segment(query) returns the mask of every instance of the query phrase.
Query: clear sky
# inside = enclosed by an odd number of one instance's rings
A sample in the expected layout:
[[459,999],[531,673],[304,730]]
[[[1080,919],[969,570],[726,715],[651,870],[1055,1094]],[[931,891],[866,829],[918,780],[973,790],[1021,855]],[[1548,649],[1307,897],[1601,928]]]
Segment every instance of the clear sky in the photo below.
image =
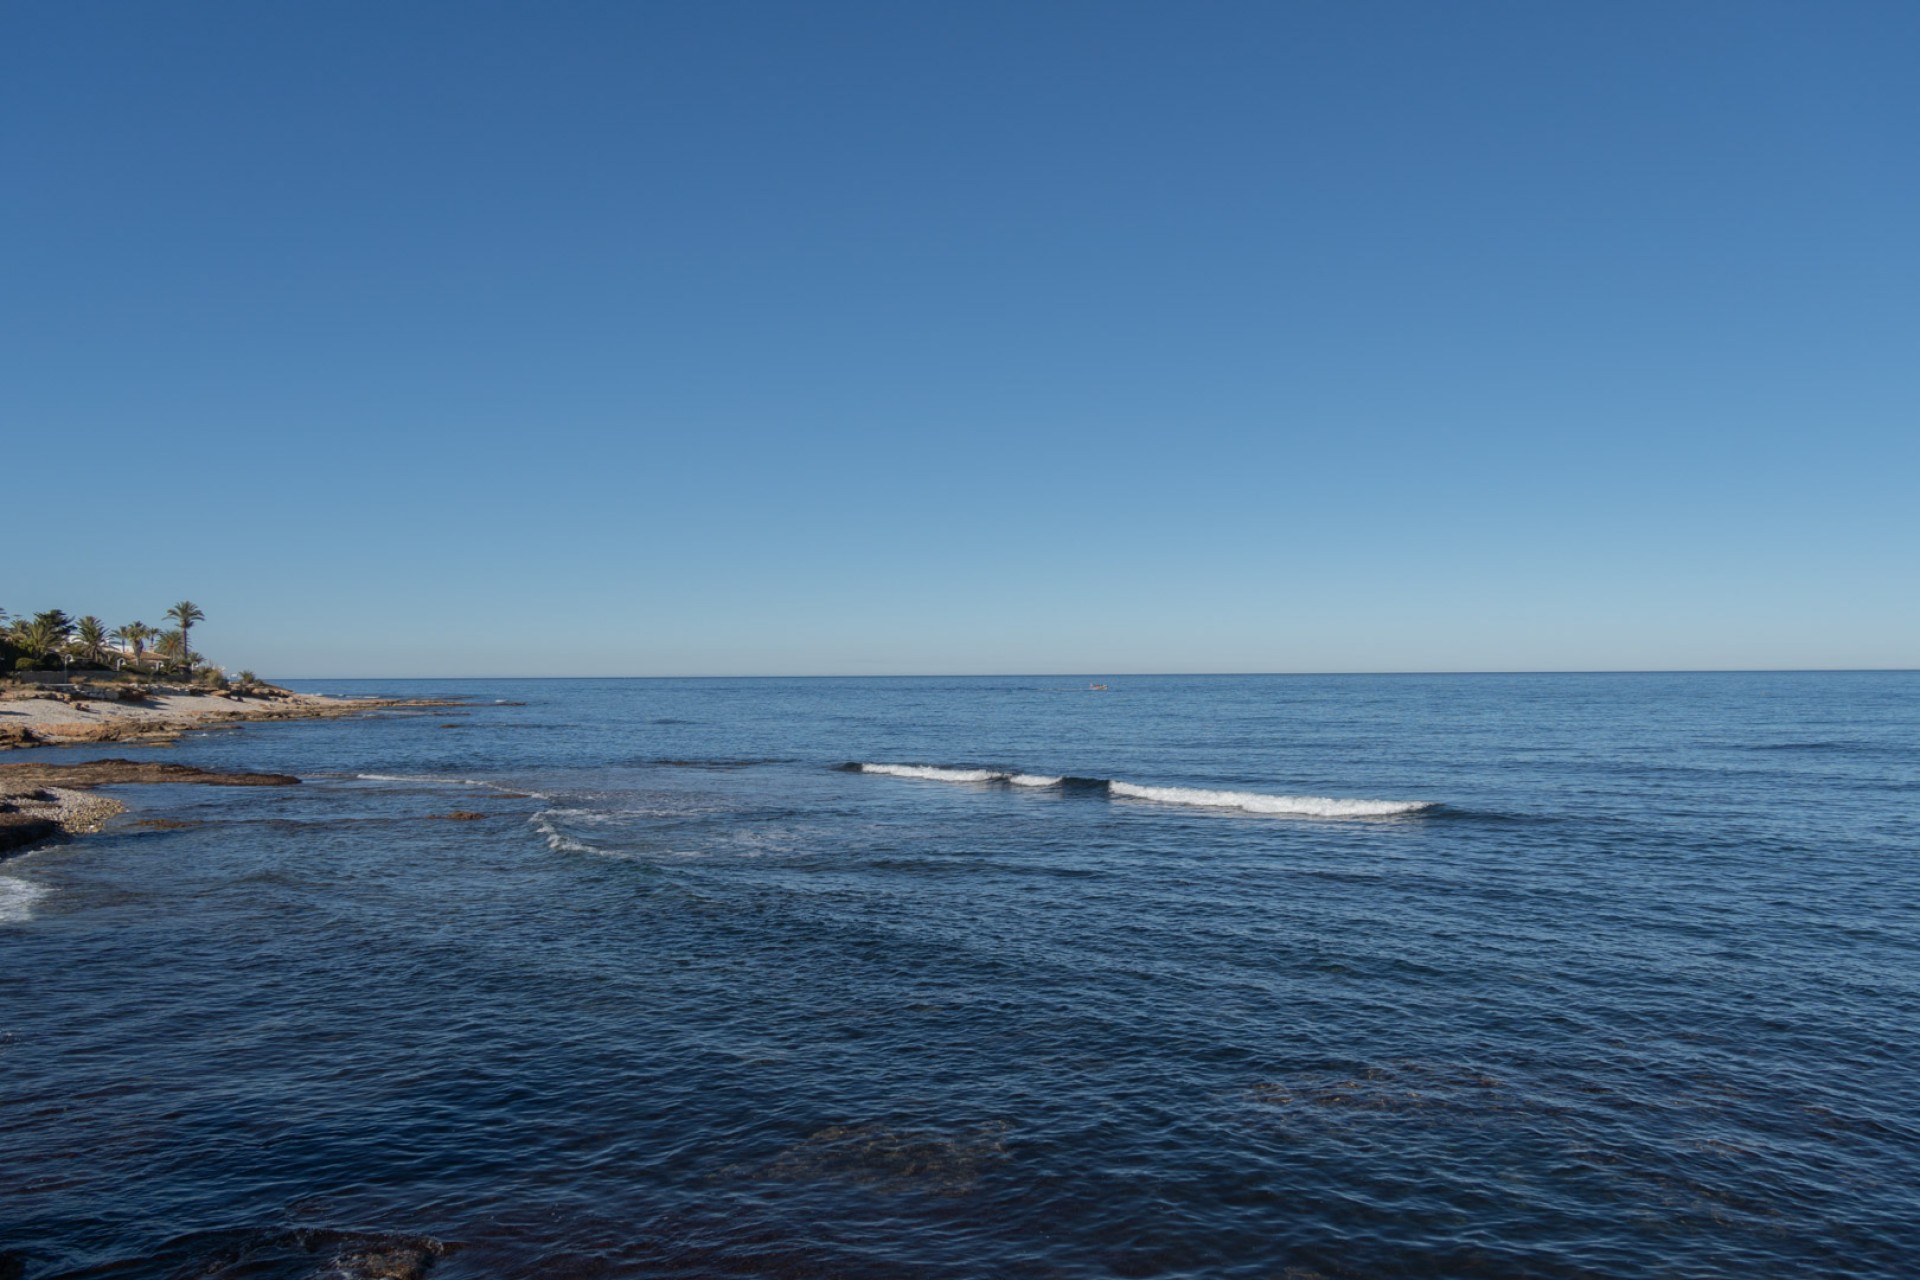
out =
[[1920,13],[1915,3],[655,3],[12,3],[0,21],[0,606],[152,622],[184,595],[207,611],[195,645],[217,661],[279,677],[366,675],[1456,670],[1920,665]]

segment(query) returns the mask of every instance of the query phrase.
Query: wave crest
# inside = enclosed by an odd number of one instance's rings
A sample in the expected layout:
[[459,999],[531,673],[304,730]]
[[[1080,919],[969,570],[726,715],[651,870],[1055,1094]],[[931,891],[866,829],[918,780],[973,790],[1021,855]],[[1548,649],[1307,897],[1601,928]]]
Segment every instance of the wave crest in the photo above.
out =
[[840,765],[843,770],[904,778],[957,783],[1003,783],[1011,786],[1037,789],[1054,788],[1077,792],[1097,791],[1111,797],[1173,805],[1236,810],[1246,813],[1324,818],[1377,818],[1402,816],[1437,810],[1439,806],[1429,802],[1284,795],[1217,789],[1142,785],[1115,780],[1034,774],[1008,770],[876,763]]
[[591,843],[576,838],[560,830],[552,820],[555,816],[572,811],[548,809],[535,813],[529,820],[529,824],[543,836],[550,850],[557,853],[585,853],[598,854],[606,852]]
[[1176,805],[1240,810],[1249,813],[1291,815],[1326,818],[1387,817],[1416,813],[1433,807],[1429,802],[1399,801],[1280,795],[1222,790],[1176,787],[1150,787],[1115,781],[1108,784],[1110,793],[1119,797]]
[[974,783],[1011,780],[1015,775],[1002,771],[979,769],[968,769],[907,765],[863,763],[857,766],[859,772],[899,777],[961,783]]

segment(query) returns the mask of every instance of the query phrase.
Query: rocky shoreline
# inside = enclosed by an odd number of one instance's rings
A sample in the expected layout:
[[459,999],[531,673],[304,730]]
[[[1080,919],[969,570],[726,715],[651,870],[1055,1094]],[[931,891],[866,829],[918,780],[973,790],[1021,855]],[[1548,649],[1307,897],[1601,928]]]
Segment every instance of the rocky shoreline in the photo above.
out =
[[391,709],[460,706],[459,699],[338,698],[299,693],[264,685],[238,690],[159,686],[77,684],[64,686],[24,686],[0,689],[0,749],[121,742],[164,744],[189,731],[226,727],[243,722],[350,717]]
[[117,800],[93,794],[95,788],[117,784],[146,783],[246,786],[297,786],[300,780],[293,775],[239,771],[217,771],[170,763],[112,759],[64,764],[0,764],[0,857],[62,838],[96,831],[126,807]]
[[[459,699],[326,698],[261,685],[244,691],[114,685],[93,686],[29,686],[0,690],[0,749],[121,742],[149,746],[168,746],[182,733],[264,721],[343,718],[390,710],[461,705]],[[110,797],[94,794],[96,788],[133,783],[272,786],[298,785],[299,778],[284,774],[209,770],[165,762],[113,759],[66,764],[33,762],[0,765],[0,857],[99,829],[126,807]]]

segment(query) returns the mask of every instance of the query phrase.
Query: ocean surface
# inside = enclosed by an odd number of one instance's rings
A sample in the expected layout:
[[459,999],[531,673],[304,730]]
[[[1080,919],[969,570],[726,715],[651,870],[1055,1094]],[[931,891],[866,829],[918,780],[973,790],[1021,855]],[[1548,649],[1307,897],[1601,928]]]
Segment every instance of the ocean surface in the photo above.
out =
[[324,692],[470,697],[470,706],[194,735],[177,746],[10,754],[66,760],[130,754],[301,774],[298,788],[121,787],[131,811],[102,835],[0,863],[0,1277],[778,1277],[1910,1277],[1920,1273],[1920,673],[1302,677],[1086,678],[352,682],[305,683]]

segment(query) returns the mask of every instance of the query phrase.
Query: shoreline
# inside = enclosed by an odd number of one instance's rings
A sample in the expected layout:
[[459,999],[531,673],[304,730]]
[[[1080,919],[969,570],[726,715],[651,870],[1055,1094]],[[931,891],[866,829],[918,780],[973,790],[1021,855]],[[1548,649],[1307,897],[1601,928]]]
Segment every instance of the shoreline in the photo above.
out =
[[[0,750],[121,743],[148,748],[173,746],[181,734],[262,722],[346,718],[393,709],[460,706],[465,699],[339,698],[261,686],[244,693],[164,686],[69,686],[13,687],[0,692]],[[109,820],[127,810],[120,801],[94,792],[96,788],[125,784],[296,785],[301,780],[290,775],[239,771],[214,771],[173,763],[113,759],[93,761],[0,763],[0,860],[102,829]]]
[[18,686],[0,689],[0,750],[120,742],[167,745],[183,733],[261,721],[340,718],[397,708],[459,706],[466,699],[348,698],[299,693],[272,686],[260,686],[244,691],[161,685],[74,684],[63,686]]

